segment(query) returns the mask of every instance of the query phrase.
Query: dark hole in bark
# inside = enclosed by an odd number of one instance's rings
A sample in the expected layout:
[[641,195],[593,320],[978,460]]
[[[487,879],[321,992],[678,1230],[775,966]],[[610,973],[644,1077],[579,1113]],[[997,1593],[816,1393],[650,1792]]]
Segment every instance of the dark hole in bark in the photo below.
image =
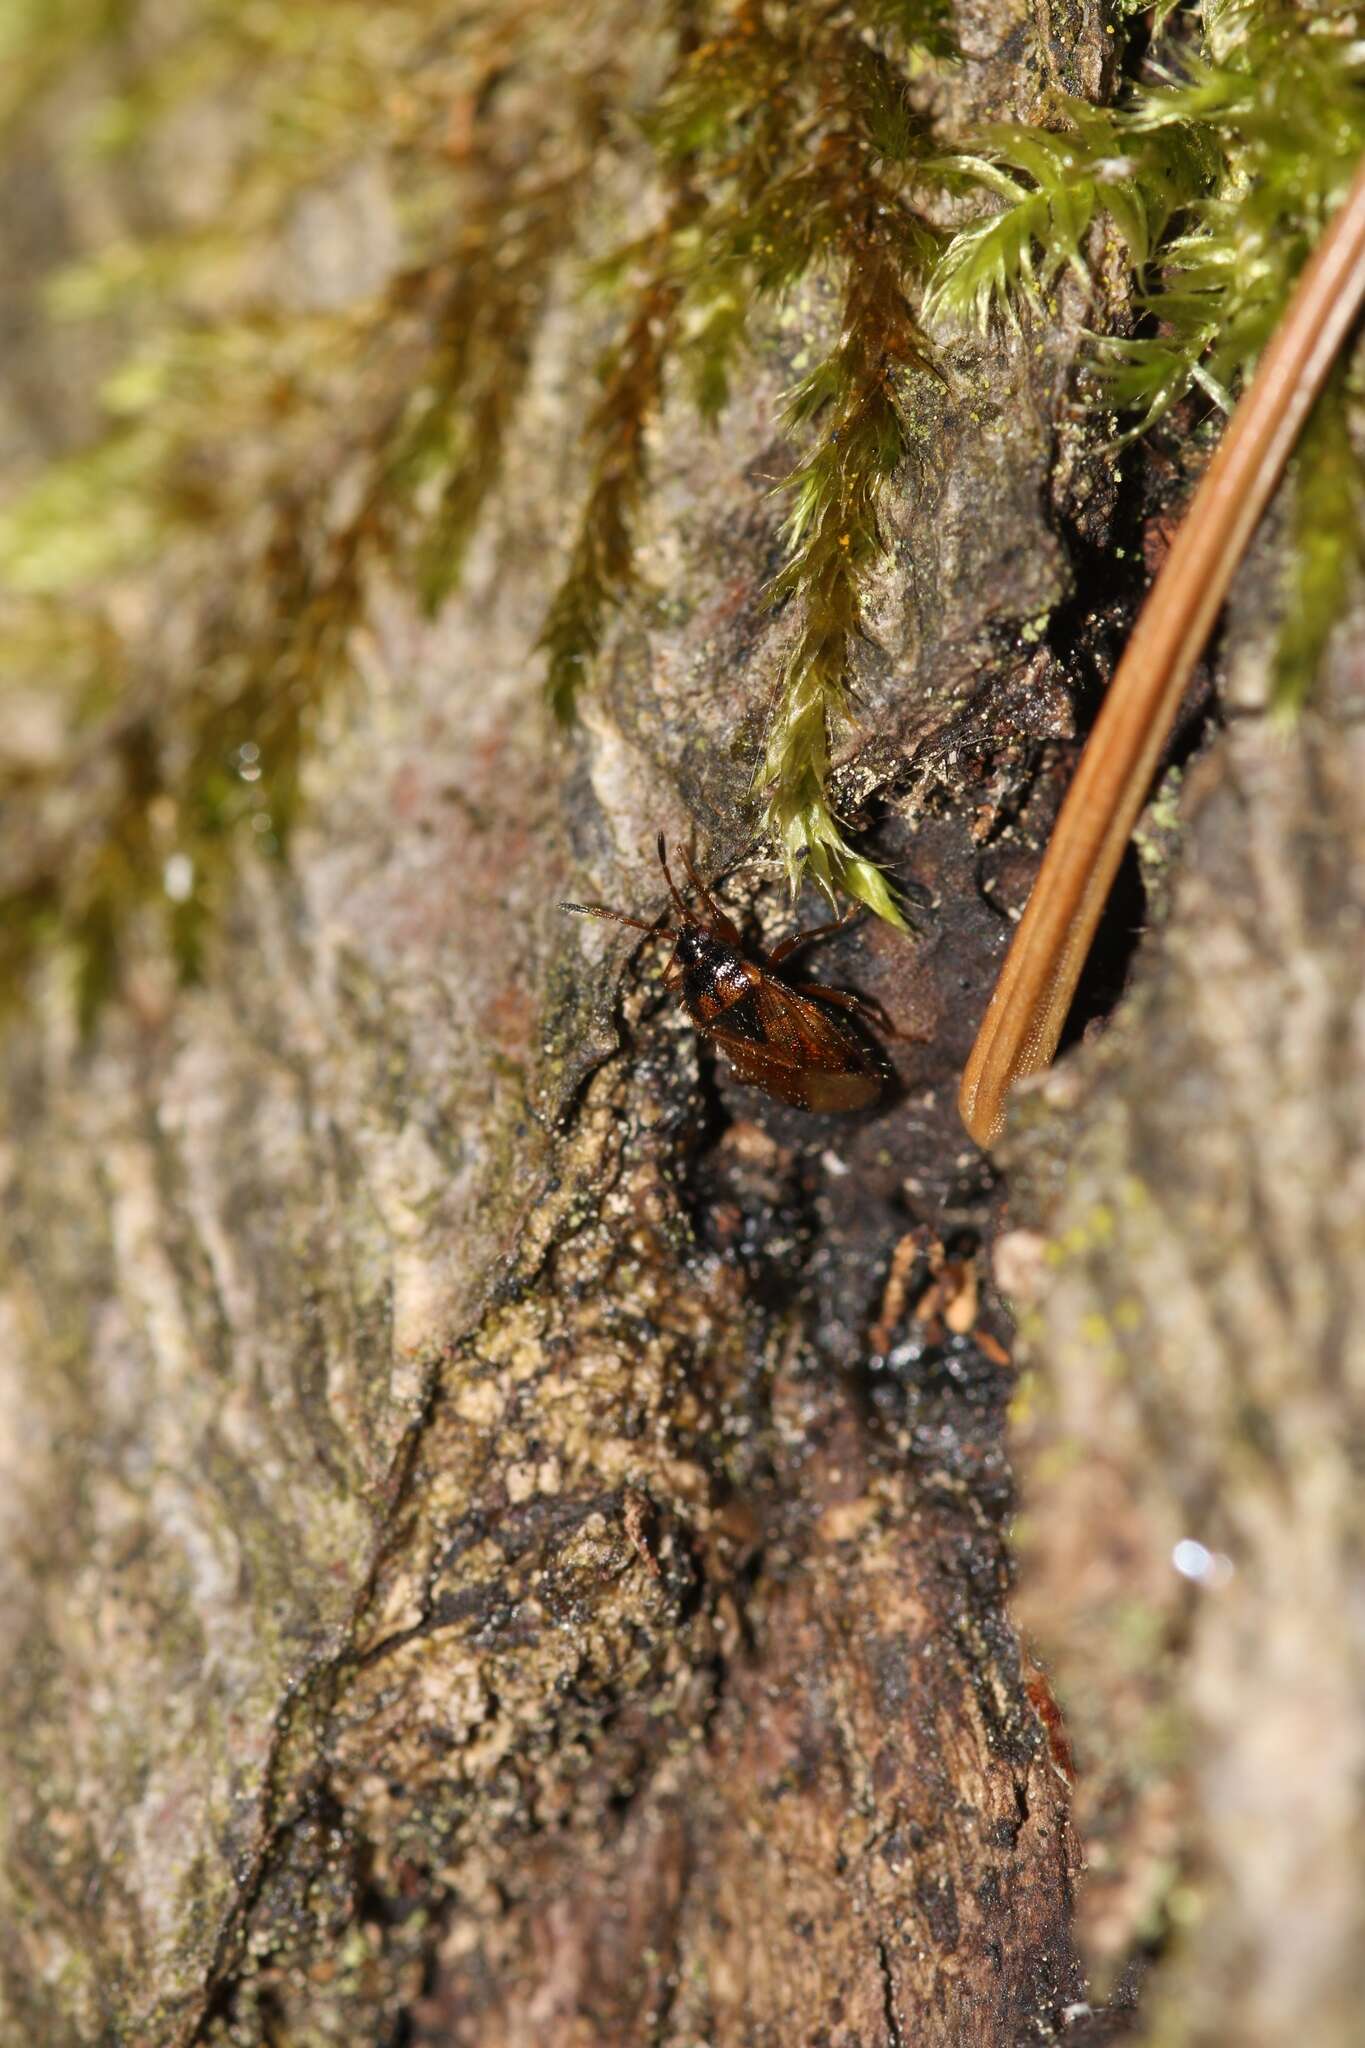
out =
[[[1135,846],[1130,841],[1083,972],[1058,1049],[1059,1056],[1075,1045],[1090,1027],[1108,1017],[1124,993],[1137,949],[1147,925],[1147,899]],[[1158,766],[1153,789],[1172,767],[1183,770],[1205,744],[1218,713],[1209,668],[1201,663],[1187,688],[1172,734]]]
[[1078,1042],[1091,1026],[1107,1017],[1121,998],[1146,920],[1146,895],[1135,850],[1131,843],[1126,851],[1078,985],[1058,1049],[1059,1057]]

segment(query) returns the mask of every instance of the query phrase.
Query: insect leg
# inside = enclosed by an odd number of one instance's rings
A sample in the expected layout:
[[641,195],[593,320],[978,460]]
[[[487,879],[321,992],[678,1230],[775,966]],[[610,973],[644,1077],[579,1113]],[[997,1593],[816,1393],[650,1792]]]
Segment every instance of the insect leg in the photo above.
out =
[[885,1009],[875,998],[865,998],[826,985],[804,981],[792,985],[801,995],[813,997],[851,1012],[886,1036],[899,1038],[903,1035],[897,1030]]
[[860,904],[852,904],[839,918],[816,927],[795,933],[779,943],[767,956],[768,967],[776,966],[799,948],[842,929],[861,914],[864,907]]

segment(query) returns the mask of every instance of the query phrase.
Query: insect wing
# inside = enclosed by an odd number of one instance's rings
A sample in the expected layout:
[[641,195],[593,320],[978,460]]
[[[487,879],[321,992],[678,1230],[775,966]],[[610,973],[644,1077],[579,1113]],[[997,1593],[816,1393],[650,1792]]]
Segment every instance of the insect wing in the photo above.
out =
[[763,1048],[747,1040],[721,1034],[713,1034],[733,1073],[740,1082],[757,1088],[777,1099],[804,1109],[809,1107],[805,1074],[798,1068],[783,1064],[765,1055]]
[[867,1048],[837,1013],[774,979],[764,978],[752,992],[764,1046],[803,1067],[834,1071],[868,1065]]
[[882,1093],[882,1080],[873,1072],[862,1070],[834,1072],[785,1066],[765,1057],[762,1049],[745,1040],[722,1041],[721,1048],[738,1081],[759,1089],[774,1098],[807,1111],[829,1113],[853,1111],[870,1106]]
[[707,1031],[728,1060],[739,1079],[793,1105],[815,1111],[848,1111],[868,1106],[882,1094],[883,1077],[863,1043],[834,1014],[776,981],[765,979]]

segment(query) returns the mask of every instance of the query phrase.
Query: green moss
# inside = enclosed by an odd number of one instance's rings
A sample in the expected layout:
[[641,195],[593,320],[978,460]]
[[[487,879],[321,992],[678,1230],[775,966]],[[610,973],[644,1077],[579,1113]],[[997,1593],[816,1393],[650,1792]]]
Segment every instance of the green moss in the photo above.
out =
[[[18,108],[80,59],[88,77],[130,75],[132,86],[95,101],[75,151],[122,151],[138,168],[201,103],[232,142],[232,169],[211,220],[157,217],[143,239],[115,241],[48,282],[53,320],[99,319],[129,338],[127,354],[100,391],[109,430],[92,445],[53,464],[0,510],[0,638],[10,683],[61,709],[60,760],[0,762],[0,800],[32,821],[0,907],[0,973],[12,993],[53,938],[71,949],[81,1018],[90,1023],[134,938],[156,926],[184,974],[196,974],[232,868],[246,854],[284,852],[319,709],[349,675],[348,643],[371,575],[382,564],[438,603],[457,578],[463,548],[498,468],[553,266],[561,259],[619,79],[615,56],[570,49],[572,24],[412,1],[312,9],[295,0],[244,10],[193,0],[172,19],[133,0],[99,6],[72,1],[6,22]],[[374,297],[331,312],[259,294],[261,261],[281,252],[295,215],[340,169],[379,160],[407,261]],[[500,119],[500,91],[526,95],[512,120]],[[452,106],[470,123],[463,147],[452,147]]]
[[[1160,7],[1156,26],[1166,31],[1143,77],[1112,110],[1062,101],[1057,131],[998,127],[950,168],[1004,203],[957,234],[944,252],[928,298],[932,313],[989,323],[1024,301],[1041,302],[1067,269],[1087,282],[1092,231],[1103,218],[1117,234],[1131,267],[1139,332],[1096,339],[1099,398],[1125,413],[1130,434],[1145,429],[1193,389],[1226,412],[1283,312],[1308,256],[1345,195],[1365,151],[1365,54],[1348,11],[1305,8],[1287,0],[1207,0],[1201,10]],[[1320,400],[1298,456],[1294,546],[1274,686],[1275,702],[1284,710],[1300,704],[1365,553],[1360,466],[1349,430],[1347,377],[1343,371]]]
[[547,694],[551,708],[562,723],[572,719],[577,694],[599,650],[609,615],[622,601],[633,582],[633,535],[640,502],[647,484],[646,429],[661,400],[664,366],[675,331],[680,297],[679,286],[666,275],[653,274],[641,289],[625,335],[609,356],[602,373],[602,392],[588,431],[594,454],[591,482],[567,570],[549,610],[539,642],[547,657]]
[[906,382],[932,362],[912,307],[939,245],[914,206],[914,181],[930,151],[929,129],[910,97],[911,74],[925,58],[948,56],[943,10],[932,0],[820,10],[742,0],[738,6],[701,9],[646,127],[672,211],[661,234],[617,255],[616,272],[642,272],[630,321],[606,371],[603,398],[589,431],[594,471],[578,540],[545,629],[551,702],[567,718],[589,674],[610,612],[630,586],[634,522],[646,484],[645,433],[675,366],[704,419],[721,411],[757,309],[779,306],[797,283],[815,271],[836,283],[843,305],[839,337],[829,354],[806,370],[787,403],[786,424],[809,448],[785,483],[787,561],[772,590],[773,603],[800,614],[780,678],[756,784],[766,828],[784,854],[793,887],[807,874],[831,895],[841,887],[895,923],[903,921],[882,876],[847,845],[829,800],[831,742],[849,719],[850,664],[869,576],[883,553],[880,502],[911,459]]
[[1362,443],[1361,384],[1365,361],[1359,351],[1352,366],[1338,366],[1308,422],[1293,465],[1292,545],[1287,566],[1285,598],[1275,652],[1272,701],[1280,716],[1292,717],[1301,707],[1317,675],[1328,637],[1346,611],[1349,594],[1365,571],[1365,482],[1359,452]]
[[[60,703],[67,737],[60,767],[0,766],[0,796],[34,824],[0,907],[0,969],[12,987],[53,937],[69,942],[86,1020],[117,973],[130,931],[158,925],[182,972],[195,974],[236,859],[284,850],[319,709],[349,674],[347,642],[378,566],[438,606],[457,583],[467,544],[509,446],[551,283],[575,258],[613,325],[585,435],[586,478],[564,575],[542,631],[550,703],[570,717],[617,609],[634,589],[634,535],[649,489],[649,431],[667,395],[682,390],[705,420],[725,407],[755,335],[767,348],[797,285],[819,279],[840,311],[833,345],[802,365],[785,417],[800,454],[784,486],[786,559],[771,590],[786,649],[755,784],[756,808],[790,870],[899,918],[883,877],[849,845],[831,799],[831,761],[850,724],[853,658],[884,551],[883,507],[916,474],[915,383],[933,371],[919,310],[992,319],[1087,267],[1095,222],[1106,218],[1130,254],[1143,328],[1097,345],[1104,405],[1120,404],[1134,430],[1194,385],[1225,404],[1245,373],[1365,145],[1362,61],[1344,16],[1266,2],[1160,9],[1159,65],[1112,111],[1061,101],[1056,132],[999,128],[945,162],[916,80],[953,59],[940,0],[852,0],[831,9],[781,0],[673,0],[656,14],[594,6],[589,37],[572,10],[467,9],[453,0],[232,8],[194,0],[169,15],[141,0],[59,0],[9,9],[0,32],[0,121],[23,120],[75,63],[125,80],[95,104],[80,146],[142,161],[200,105],[230,109],[231,165],[211,219],[164,214],[50,281],[53,319],[99,319],[128,339],[125,359],[102,387],[109,430],[0,509],[1,642],[10,679]],[[1299,464],[1295,559],[1279,668],[1279,700],[1297,702],[1362,554],[1346,381],[1330,392]],[[332,312],[260,298],[259,268],[309,198],[362,159],[380,163],[402,238],[401,265],[373,298]],[[645,152],[660,224],[602,261],[576,246],[594,191]],[[922,217],[926,194],[993,191],[1002,207],[947,239]],[[661,83],[646,64],[663,21],[674,39]],[[74,771],[80,805],[54,800]]]
[[1111,398],[1150,422],[1195,384],[1224,406],[1280,317],[1295,281],[1326,222],[1341,203],[1365,147],[1365,61],[1348,15],[1306,10],[1287,0],[1262,0],[1258,6],[1213,7],[1177,16],[1143,80],[1110,110],[1063,99],[1056,131],[1007,126],[988,131],[979,150],[945,168],[1004,199],[1002,208],[956,234],[944,253],[930,292],[934,312],[988,319],[1020,296],[1039,301],[1067,268],[1088,282],[1087,241],[1095,221],[1106,216],[1125,247],[1149,331],[1099,348]]

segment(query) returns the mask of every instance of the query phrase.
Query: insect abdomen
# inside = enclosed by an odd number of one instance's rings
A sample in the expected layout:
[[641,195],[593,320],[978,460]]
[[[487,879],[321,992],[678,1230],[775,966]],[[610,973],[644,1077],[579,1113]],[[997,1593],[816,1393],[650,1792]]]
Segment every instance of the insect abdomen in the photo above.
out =
[[801,1075],[802,1098],[798,1105],[815,1112],[847,1112],[868,1107],[879,1099],[883,1091],[882,1078],[873,1072],[856,1071],[829,1073],[811,1070]]

